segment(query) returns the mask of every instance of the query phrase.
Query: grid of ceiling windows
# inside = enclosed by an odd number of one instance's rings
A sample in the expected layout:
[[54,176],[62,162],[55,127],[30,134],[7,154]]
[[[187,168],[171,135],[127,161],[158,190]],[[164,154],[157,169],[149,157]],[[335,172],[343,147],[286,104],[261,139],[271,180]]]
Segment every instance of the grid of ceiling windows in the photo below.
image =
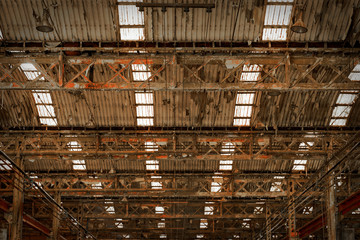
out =
[[[44,125],[51,126],[55,126],[57,125],[57,121],[55,113],[55,111],[52,100],[49,90],[32,90],[32,94],[35,102],[39,117],[40,123]],[[41,76],[41,72],[37,70],[33,64],[29,63],[24,63],[20,65],[20,67],[27,78],[27,79],[31,81],[38,80],[44,80],[44,76]]]
[[[204,215],[213,215],[214,213],[214,205],[213,207],[214,202],[205,202],[204,213]],[[206,219],[200,219],[200,229],[204,229],[208,228],[208,220]]]
[[278,179],[278,181],[273,182],[271,185],[270,191],[273,192],[281,192],[282,190],[281,186],[282,184],[282,180],[286,177],[282,176],[274,176],[274,179]]
[[288,29],[290,22],[291,15],[293,6],[293,0],[281,0],[283,1],[275,0],[268,0],[267,2],[265,15],[263,31],[262,36],[262,40],[267,41],[285,41],[287,37]]
[[[73,166],[73,170],[86,170],[86,165],[85,160],[72,160]],[[80,144],[76,141],[70,141],[67,145],[67,149],[70,151],[82,151],[82,148]]]
[[255,92],[238,92],[236,98],[236,99],[233,124],[235,126],[250,126],[250,122],[252,113],[253,105],[254,104]]
[[147,91],[143,92],[135,92],[136,113],[137,119],[137,125],[140,126],[153,126],[154,124],[154,107],[153,102],[154,104],[153,97],[153,92],[151,91]]
[[[297,171],[305,171],[307,167],[307,161],[305,158],[304,154],[298,154],[296,155],[300,158],[296,160],[294,160],[293,165],[293,166],[292,170],[296,172]],[[299,151],[308,151],[314,144],[314,142],[301,142],[299,145]],[[311,136],[309,135],[305,135],[305,137]],[[301,159],[302,158],[304,159]]]
[[215,193],[220,192],[221,192],[222,183],[223,181],[223,177],[219,176],[213,176],[213,182],[211,184],[211,192]]
[[125,2],[121,0],[118,0],[118,13],[119,17],[120,35],[120,39],[124,41],[136,41],[143,40],[145,39],[144,32],[144,13],[143,11],[139,11],[135,5],[135,0],[133,4],[132,1],[127,1]]
[[[157,160],[146,160],[145,165],[146,163],[146,170],[150,171],[154,171],[159,170],[159,161]],[[145,142],[144,146],[145,150],[145,151],[149,152],[153,152],[158,151],[158,145],[154,142]]]
[[[351,110],[352,106],[356,100],[359,93],[359,91],[353,90],[344,90],[339,92],[339,94],[333,110],[330,122],[330,126],[344,126],[347,124],[347,120]],[[357,64],[351,72],[348,77],[351,81],[360,81],[360,64]]]
[[252,64],[244,64],[243,67],[240,79],[240,81],[245,82],[255,82],[259,80],[261,76],[261,71],[262,65]]
[[330,122],[331,127],[332,126],[345,126],[347,122],[348,117],[350,113],[352,106],[356,99],[358,94],[358,91],[343,90],[339,94],[333,110]]
[[[235,146],[233,143],[229,142],[224,142],[222,145],[221,151],[221,155],[224,156],[226,156],[233,155],[235,151]],[[220,160],[219,165],[219,170],[222,171],[231,171],[233,168],[233,160]]]

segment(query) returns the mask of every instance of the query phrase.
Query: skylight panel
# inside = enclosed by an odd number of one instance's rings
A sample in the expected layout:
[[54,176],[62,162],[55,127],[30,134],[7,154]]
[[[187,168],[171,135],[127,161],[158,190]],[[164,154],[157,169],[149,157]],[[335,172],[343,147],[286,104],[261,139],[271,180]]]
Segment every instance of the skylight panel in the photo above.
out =
[[252,106],[236,106],[235,109],[234,117],[251,117],[252,110]]
[[208,223],[207,219],[200,219],[200,229],[204,229],[208,228]]
[[40,122],[42,125],[53,126],[57,126],[57,122],[56,119],[46,118],[40,118]]
[[153,106],[138,106],[136,107],[137,117],[154,117],[154,115]]
[[287,37],[287,30],[289,25],[293,6],[288,4],[286,4],[290,1],[268,1],[276,4],[267,4],[264,21],[264,26],[262,36],[262,40],[267,41],[285,41]]
[[148,91],[146,92],[135,92],[135,102],[137,106],[136,107],[137,125],[140,126],[153,126],[154,124],[154,108],[153,103],[154,105],[154,99],[153,92]]
[[255,93],[247,93],[241,92],[237,94],[236,103],[237,104],[253,104],[254,100]]
[[336,102],[336,104],[342,104],[349,105],[353,104],[356,98],[357,94],[340,93]]
[[262,38],[263,40],[272,41],[285,41],[287,36],[287,28],[264,28],[263,31]]
[[353,81],[360,81],[360,64],[357,64],[349,75],[348,78]]
[[233,161],[231,160],[220,160],[219,169],[220,170],[232,170],[233,166],[231,165],[233,165]]
[[141,118],[139,119],[138,117],[137,121],[137,125],[140,126],[152,126],[154,125],[153,118]]
[[264,207],[258,206],[254,208],[254,214],[257,214],[258,215],[263,213],[264,209]]
[[159,161],[157,160],[146,160],[146,170],[159,170]]
[[12,169],[12,165],[11,164],[8,160],[4,159],[0,159],[0,170],[5,171],[5,170],[7,171]]
[[52,101],[51,96],[49,92],[43,92],[33,91],[32,93],[35,100],[35,103],[38,104],[52,104]]
[[[47,90],[32,90],[32,93],[38,113],[40,122],[41,124],[49,126],[55,126],[57,125],[57,121],[53,104],[51,96],[49,91]],[[24,63],[20,65],[20,67],[27,79],[31,81],[36,79],[41,75],[40,71],[38,71],[32,63]],[[38,79],[40,80],[44,80],[44,76]]]
[[86,167],[85,160],[72,160],[73,165],[73,169],[76,170],[86,170]]
[[238,92],[237,95],[236,100],[236,104],[234,114],[234,120],[233,125],[236,126],[250,126],[250,121],[252,113],[253,106],[255,94],[254,92]]
[[222,180],[224,179],[221,177],[213,177],[213,182],[211,184],[211,192],[215,193],[220,192],[221,192]]
[[336,106],[333,111],[332,116],[333,117],[342,117],[347,118],[350,112],[351,108],[350,106]]
[[142,64],[133,64],[131,65],[132,71],[145,71],[143,72],[149,71],[148,67],[146,66],[148,65]]
[[204,208],[204,215],[213,215],[214,213],[214,207],[210,205],[214,204],[214,202],[205,202],[205,204],[207,204]]
[[68,151],[82,151],[82,148],[80,144],[76,141],[71,141],[67,144],[67,148],[70,150]]
[[167,235],[165,234],[160,234],[159,238],[163,238],[161,239],[167,238]]
[[235,145],[231,142],[226,142],[224,143],[223,143],[221,151],[221,155],[230,155],[234,153],[235,151]]
[[145,40],[144,29],[145,28],[120,28],[120,32],[121,40],[128,41],[141,41]]
[[251,219],[243,219],[242,226],[244,228],[245,228],[249,229],[250,227],[250,223]]
[[[105,209],[107,213],[111,214],[115,214],[115,209],[113,205],[109,206],[107,206],[109,205],[105,206]],[[113,202],[105,202],[105,204],[113,204]]]
[[345,126],[347,121],[346,119],[331,119],[330,124],[330,126]]
[[[40,71],[37,70],[33,64],[29,63],[24,63],[20,65],[20,67],[27,78],[29,80],[34,80],[41,74]],[[38,80],[44,80],[44,78],[43,77]]]
[[55,117],[55,114],[54,107],[50,105],[38,105],[36,106],[39,114],[39,117]]
[[265,16],[264,25],[275,25],[280,26],[289,25],[292,8],[292,6],[290,5],[267,5],[266,7],[266,11]]
[[146,81],[147,79],[151,77],[151,73],[149,72],[133,72],[133,80],[136,81]]
[[137,104],[151,104],[155,103],[153,101],[153,93],[143,92],[135,92],[135,99]]
[[145,39],[144,32],[144,12],[138,10],[134,3],[129,2],[129,4],[125,4],[118,5],[118,12],[119,20],[118,18],[120,29],[120,36],[121,40],[126,41],[140,41]]
[[[82,151],[82,148],[80,144],[76,141],[69,141],[66,146],[69,151],[77,152],[78,151]],[[72,160],[73,166],[73,170],[86,170],[86,165],[85,160]]]
[[155,209],[155,213],[158,214],[163,214],[164,212],[164,207],[160,206],[156,206]]
[[22,63],[20,66],[23,71],[38,71],[33,64],[29,63]]
[[304,206],[303,213],[304,215],[308,215],[312,214],[313,210],[313,206],[306,206],[305,208]]
[[144,16],[143,12],[138,11],[137,7],[134,5],[120,5],[118,6],[119,18],[119,24],[122,25],[144,25]]
[[304,171],[306,170],[307,160],[294,160],[293,166],[292,170],[295,171]]
[[[280,192],[282,191],[281,184],[282,186],[282,182],[280,181],[275,181],[277,182],[273,182],[270,189],[270,192]],[[274,176],[274,179],[283,179],[286,177],[282,176]]]
[[[352,106],[356,100],[357,96],[360,92],[356,90],[352,91],[341,91],[338,96],[336,103],[333,109],[332,116],[330,122],[330,126],[345,126],[347,122],[347,119],[350,113]],[[357,64],[349,75],[349,79],[353,80],[354,81],[359,81],[360,79],[360,64]]]
[[158,145],[154,142],[148,142],[150,141],[144,143],[145,151],[153,152],[154,151],[158,151]]
[[201,239],[199,238],[204,238],[204,235],[202,234],[198,234],[197,233],[196,238]]
[[3,35],[1,29],[0,30],[0,40],[3,40]]
[[234,119],[233,124],[235,126],[250,126],[250,119]]
[[124,228],[123,219],[115,219],[116,223],[115,221],[115,226],[118,228]]
[[243,68],[240,80],[242,81],[249,82],[254,82],[258,81],[261,75],[261,65],[253,64],[247,64],[243,66]]
[[155,190],[159,190],[162,189],[163,185],[162,187],[162,182],[161,182],[157,179],[161,179],[163,177],[159,176],[151,176],[151,189]]

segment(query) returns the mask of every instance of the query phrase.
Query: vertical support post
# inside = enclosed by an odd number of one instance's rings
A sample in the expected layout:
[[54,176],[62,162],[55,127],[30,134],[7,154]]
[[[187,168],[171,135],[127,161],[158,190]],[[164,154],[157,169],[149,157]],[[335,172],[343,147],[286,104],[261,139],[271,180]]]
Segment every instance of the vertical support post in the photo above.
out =
[[329,176],[329,182],[326,199],[327,211],[327,223],[328,229],[327,227],[328,239],[331,240],[336,240],[336,203],[334,185],[334,180],[333,175]]
[[291,240],[295,240],[299,238],[297,238],[296,225],[296,218],[295,220],[296,212],[294,200],[294,195],[293,197],[294,191],[294,185],[292,181],[290,180],[289,179],[288,190],[289,207],[288,216],[288,231],[289,239]]
[[[23,205],[24,201],[23,188],[23,176],[22,176],[16,171],[14,171],[14,186],[15,186],[13,191],[12,220],[10,226],[10,240],[21,240],[22,238],[23,220]],[[20,146],[18,141],[17,144],[17,155],[15,158],[15,164],[16,164],[21,168],[23,168],[23,162],[20,155]]]
[[59,56],[59,86],[63,86],[64,82],[64,66],[63,53],[61,52]]
[[290,57],[288,53],[287,52],[285,63],[285,80],[286,86],[290,87],[288,86],[290,86],[290,69],[289,71],[290,63]]
[[270,208],[267,204],[265,207],[266,221],[266,240],[271,240],[271,219],[270,217],[271,213]]
[[[53,240],[57,240],[58,239],[60,223],[60,216],[59,209],[55,206],[54,205],[53,211],[53,215],[52,232],[52,238]],[[54,200],[59,204],[61,204],[61,197],[60,193],[56,193],[54,197]]]
[[[328,178],[328,186],[326,194],[326,206],[327,212],[326,210],[327,218],[327,227],[328,239],[331,240],[336,240],[336,200],[335,196],[334,179],[333,173],[330,173],[330,175]],[[329,160],[330,159],[333,153],[333,148],[332,141],[329,147],[328,156]],[[333,163],[329,163],[328,169],[330,169],[333,165]]]

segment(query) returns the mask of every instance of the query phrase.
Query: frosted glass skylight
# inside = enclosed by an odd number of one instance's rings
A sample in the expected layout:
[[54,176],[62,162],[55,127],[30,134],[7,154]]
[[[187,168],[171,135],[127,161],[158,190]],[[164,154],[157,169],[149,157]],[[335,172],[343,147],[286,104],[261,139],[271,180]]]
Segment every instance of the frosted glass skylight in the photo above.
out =
[[347,122],[347,120],[352,108],[352,106],[356,100],[359,92],[354,90],[354,91],[347,90],[345,91],[341,91],[339,94],[334,107],[332,113],[330,121],[330,126],[345,126]]
[[285,41],[287,37],[288,32],[287,30],[290,23],[291,13],[292,13],[293,5],[291,4],[287,4],[291,1],[268,1],[268,3],[273,3],[266,5],[264,22],[264,26],[262,36],[262,40],[267,41]]
[[135,92],[136,113],[137,121],[137,125],[140,126],[153,126],[154,124],[154,107],[153,92],[151,91],[147,91],[145,92]]
[[135,7],[135,2],[133,3],[129,2],[129,4],[125,5],[124,4],[118,5],[118,9],[120,32],[120,39],[124,41],[141,41],[145,39],[144,32],[144,12],[140,12],[136,6]]
[[254,92],[238,92],[237,94],[234,115],[234,120],[233,125],[236,126],[250,126],[250,118],[251,120],[253,106],[255,94]]

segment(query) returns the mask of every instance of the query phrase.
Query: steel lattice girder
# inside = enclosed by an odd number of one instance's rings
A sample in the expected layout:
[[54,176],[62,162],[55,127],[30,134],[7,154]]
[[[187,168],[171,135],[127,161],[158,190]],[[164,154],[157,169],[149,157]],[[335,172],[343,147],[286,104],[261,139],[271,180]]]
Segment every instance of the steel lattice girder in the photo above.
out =
[[[101,133],[91,132],[78,134],[65,131],[49,133],[44,131],[34,134],[17,135],[15,131],[0,136],[0,149],[11,155],[16,153],[15,143],[19,143],[22,147],[21,153],[23,156],[32,155],[68,155],[87,158],[91,159],[91,156],[112,155],[117,155],[113,158],[142,160],[151,159],[171,159],[175,160],[181,158],[200,160],[217,160],[221,153],[222,144],[227,143],[233,143],[236,152],[232,155],[222,155],[221,158],[225,160],[244,160],[285,159],[292,160],[298,156],[298,154],[303,154],[310,158],[322,156],[327,156],[329,150],[334,151],[340,148],[344,142],[356,132],[351,132],[348,134],[331,134],[331,132],[317,135],[313,135],[281,134],[281,131],[276,135],[270,134],[264,136],[262,132],[250,134],[237,134],[235,133],[225,134],[215,137],[208,135],[183,134],[169,135],[149,132],[147,133],[132,135],[126,135],[119,133]],[[82,151],[71,151],[67,144],[72,141],[76,141],[81,145]],[[145,142],[152,142],[156,144],[156,150],[146,149]],[[299,147],[301,143],[308,143],[310,141],[312,145],[307,145],[306,150]],[[184,153],[187,157],[182,157]]]
[[[52,193],[59,192],[63,196],[76,196],[80,197],[99,196],[105,195],[115,197],[119,195],[123,195],[136,198],[149,197],[156,198],[179,198],[188,197],[200,198],[209,200],[213,199],[230,198],[246,198],[251,197],[268,198],[287,197],[290,184],[295,190],[307,182],[311,174],[290,176],[279,174],[255,175],[246,175],[226,173],[222,174],[221,185],[217,192],[211,191],[211,186],[214,181],[213,175],[191,174],[188,175],[158,174],[151,173],[144,176],[143,174],[117,174],[97,175],[95,179],[93,176],[64,174],[51,176],[46,176],[47,174],[36,175],[34,181],[41,185],[45,190]],[[339,183],[337,196],[347,196],[352,188],[359,185],[360,179],[358,175],[352,175],[348,178],[341,178],[337,179]],[[10,194],[13,188],[11,183],[1,180],[0,192],[5,196]],[[308,192],[312,195],[321,195],[321,192]],[[161,176],[161,178],[151,178],[154,176]],[[279,176],[284,176],[284,179],[278,179]],[[156,188],[152,183],[157,182]],[[31,190],[27,192],[31,195]]]
[[[348,78],[350,72],[358,62],[358,58],[351,57],[337,58],[328,57],[320,58],[293,58],[288,55],[276,56],[267,60],[269,68],[261,66],[262,78],[255,83],[236,80],[234,70],[226,68],[226,62],[233,66],[251,64],[265,65],[266,61],[258,57],[245,56],[232,58],[211,56],[202,59],[200,66],[193,70],[194,63],[189,56],[183,59],[175,55],[168,57],[148,57],[128,56],[124,58],[114,58],[95,56],[90,58],[72,57],[66,57],[60,55],[53,58],[38,58],[31,56],[26,56],[14,58],[8,57],[0,58],[0,89],[13,90],[114,90],[155,90],[178,91],[197,91],[201,90],[216,91],[222,90],[229,91],[250,90],[257,91],[280,90],[288,91],[303,90],[322,90],[331,91],[360,89],[360,82],[352,81]],[[226,74],[214,82],[210,82],[206,79],[199,78],[199,72],[209,63],[222,68]],[[129,73],[132,64],[144,64],[148,66],[152,75],[143,81],[133,81]],[[40,75],[35,79],[28,81],[25,75],[20,79],[12,73],[19,72],[21,75],[20,62],[32,63]],[[101,81],[89,78],[86,73],[92,66],[101,64],[109,73],[110,77]],[[176,67],[189,74],[184,82],[184,79],[168,78],[162,74],[165,68],[171,65]],[[328,82],[322,82],[312,75],[313,70],[320,66],[329,70]],[[283,67],[287,77],[283,79],[273,75],[279,67]],[[300,68],[300,64],[307,67],[307,71]],[[290,74],[299,76],[291,79]],[[198,57],[193,57],[199,64]]]

